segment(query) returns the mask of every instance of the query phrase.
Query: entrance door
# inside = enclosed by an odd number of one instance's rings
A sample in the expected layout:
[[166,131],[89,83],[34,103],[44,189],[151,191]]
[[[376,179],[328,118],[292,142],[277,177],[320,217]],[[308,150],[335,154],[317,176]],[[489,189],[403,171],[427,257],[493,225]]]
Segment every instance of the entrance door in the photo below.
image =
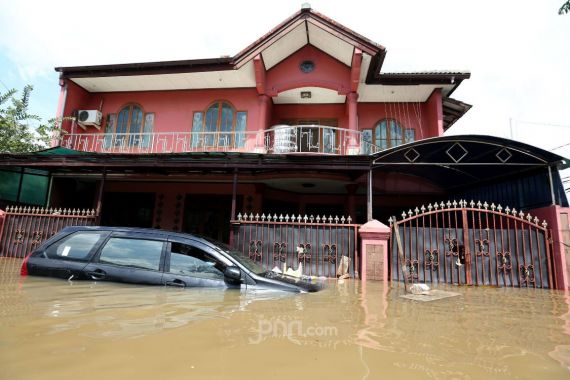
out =
[[148,228],[152,227],[153,214],[155,201],[155,193],[118,192],[110,192],[104,194],[102,211],[101,224],[107,226],[137,227]]
[[[337,141],[336,131],[334,128],[338,126],[338,121],[335,119],[293,119],[282,121],[282,124],[295,126],[299,126],[297,133],[297,140],[298,152],[312,152],[316,153],[320,152],[325,153],[335,153],[338,144]],[[326,128],[327,127],[334,127],[332,128]]]
[[[187,194],[185,201],[184,219],[182,228],[184,232],[199,234],[205,236],[227,243],[229,240],[229,221],[231,218],[231,196],[227,195],[203,195]],[[238,197],[237,211],[241,209],[240,202],[240,198]]]

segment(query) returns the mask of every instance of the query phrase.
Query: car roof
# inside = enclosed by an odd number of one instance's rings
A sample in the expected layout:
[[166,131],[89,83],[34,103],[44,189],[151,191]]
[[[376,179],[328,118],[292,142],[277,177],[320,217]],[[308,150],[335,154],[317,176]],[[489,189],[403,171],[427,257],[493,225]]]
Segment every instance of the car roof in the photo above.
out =
[[99,231],[122,232],[126,232],[141,233],[156,236],[170,237],[189,238],[196,240],[203,243],[209,243],[209,239],[207,239],[201,236],[188,233],[183,233],[172,231],[163,230],[150,228],[130,227],[120,227],[98,226],[71,226],[63,228],[62,232],[70,233],[80,231]]

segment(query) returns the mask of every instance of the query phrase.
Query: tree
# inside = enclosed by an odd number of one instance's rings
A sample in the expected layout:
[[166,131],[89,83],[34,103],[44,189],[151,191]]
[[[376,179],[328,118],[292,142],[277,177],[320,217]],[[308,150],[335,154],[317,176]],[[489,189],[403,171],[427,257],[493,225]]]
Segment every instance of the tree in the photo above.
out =
[[[17,97],[17,90],[13,89],[3,94],[0,92],[0,152],[7,153],[18,153],[35,151],[49,147],[52,137],[58,130],[55,119],[50,119],[47,123],[43,123],[40,117],[29,113],[29,101],[33,86],[29,85],[24,87],[21,97]],[[34,128],[33,124],[38,125]]]
[[570,13],[570,0],[567,0],[561,7],[559,10],[559,15],[567,14]]

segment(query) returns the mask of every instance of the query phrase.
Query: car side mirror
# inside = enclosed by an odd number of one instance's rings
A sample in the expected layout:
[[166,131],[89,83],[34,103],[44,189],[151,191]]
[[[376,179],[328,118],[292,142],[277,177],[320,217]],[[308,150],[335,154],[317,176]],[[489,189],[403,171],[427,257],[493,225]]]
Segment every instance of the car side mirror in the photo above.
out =
[[236,281],[240,281],[241,279],[241,270],[236,266],[227,266],[224,272],[224,277],[228,279]]

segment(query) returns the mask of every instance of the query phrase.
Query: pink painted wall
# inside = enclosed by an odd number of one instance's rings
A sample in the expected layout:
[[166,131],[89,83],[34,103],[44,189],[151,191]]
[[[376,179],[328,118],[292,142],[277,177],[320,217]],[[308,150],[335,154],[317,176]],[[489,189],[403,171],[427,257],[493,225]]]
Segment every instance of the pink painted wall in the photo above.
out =
[[562,290],[566,290],[570,289],[569,286],[570,268],[568,260],[569,258],[564,245],[565,231],[568,227],[568,218],[570,214],[570,208],[565,208],[555,205],[551,206],[529,210],[530,214],[537,217],[541,220],[546,220],[547,223],[552,232],[553,246],[553,253],[558,289]]
[[358,126],[359,130],[369,129],[373,129],[380,120],[386,118],[392,118],[400,122],[403,128],[411,128],[415,129],[416,141],[425,138],[438,136],[432,125],[435,121],[432,115],[424,115],[425,111],[425,105],[421,103],[358,103]]
[[423,113],[424,125],[426,126],[427,134],[425,137],[435,137],[443,135],[443,119],[442,98],[441,89],[435,89],[432,93],[428,99],[423,105]]
[[[195,90],[160,91],[91,93],[86,96],[75,91],[76,85],[72,83],[68,88],[74,87],[73,93],[68,91],[68,98],[65,115],[71,115],[74,109],[98,109],[103,100],[102,112],[105,118],[109,113],[118,113],[126,104],[133,103],[139,104],[145,113],[150,112],[155,112],[154,132],[190,132],[192,127],[193,113],[197,111],[205,111],[211,103],[217,100],[227,100],[235,107],[236,111],[248,111],[247,130],[259,130],[259,99],[255,88],[239,89],[217,89]],[[89,126],[84,133],[96,133],[101,131]]]
[[[294,88],[303,87],[321,87],[336,90],[338,93],[345,94],[350,91],[350,68],[342,63],[316,48],[311,45],[307,45],[267,71],[266,80],[267,78],[266,91],[270,96],[274,96],[283,91]],[[315,67],[313,71],[309,73],[302,72],[299,68],[300,63],[306,60],[314,61]]]
[[[71,81],[67,80],[64,82],[67,86],[67,95],[63,113],[63,117],[72,117],[77,110],[84,109],[90,109],[86,107],[90,102],[92,94],[82,88]],[[62,129],[71,133],[73,128],[73,133],[84,132],[75,123],[69,120],[67,120],[62,123]],[[98,103],[96,109],[99,106]]]

